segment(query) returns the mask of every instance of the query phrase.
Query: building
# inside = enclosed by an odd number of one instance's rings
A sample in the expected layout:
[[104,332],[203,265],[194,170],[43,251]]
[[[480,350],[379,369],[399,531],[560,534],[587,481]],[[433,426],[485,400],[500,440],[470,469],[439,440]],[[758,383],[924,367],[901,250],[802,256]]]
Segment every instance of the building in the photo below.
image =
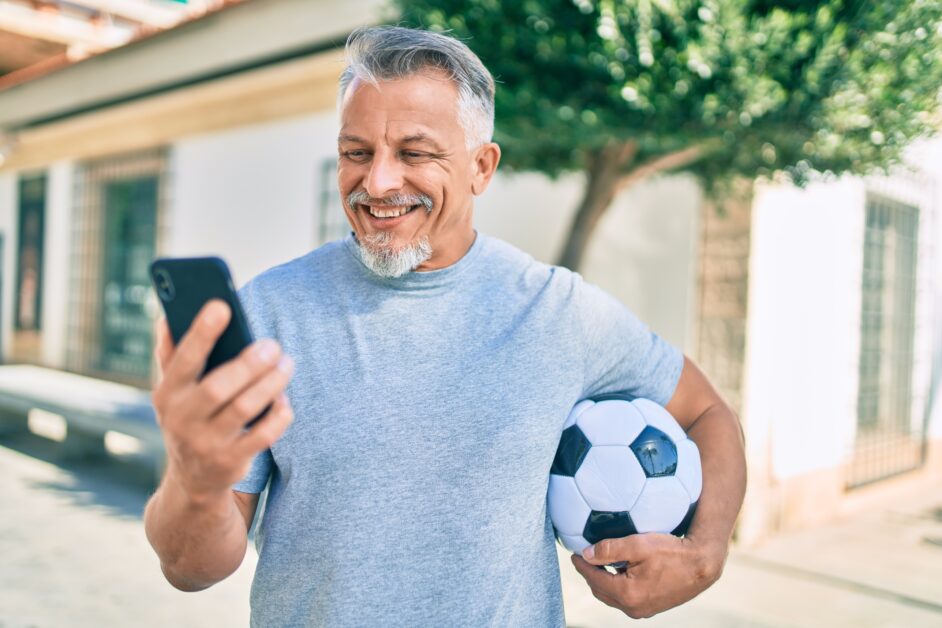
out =
[[[381,2],[274,0],[240,4],[0,91],[0,354],[6,362],[29,362],[142,386],[152,382],[152,321],[158,309],[146,269],[154,255],[220,254],[228,260],[238,282],[347,232],[335,185],[335,84],[342,66],[341,43],[355,26],[384,20]],[[940,171],[925,170],[917,175],[821,182],[803,191],[771,182],[748,187],[719,214],[689,177],[663,177],[625,191],[605,217],[585,259],[584,274],[626,302],[643,320],[698,361],[742,414],[752,480],[738,535],[747,544],[782,529],[828,519],[942,475],[942,418],[932,404],[939,377],[939,287],[935,283]],[[582,189],[577,175],[552,182],[538,175],[499,175],[475,208],[478,229],[508,240],[546,262],[554,260]],[[938,143],[923,148],[940,164]]]

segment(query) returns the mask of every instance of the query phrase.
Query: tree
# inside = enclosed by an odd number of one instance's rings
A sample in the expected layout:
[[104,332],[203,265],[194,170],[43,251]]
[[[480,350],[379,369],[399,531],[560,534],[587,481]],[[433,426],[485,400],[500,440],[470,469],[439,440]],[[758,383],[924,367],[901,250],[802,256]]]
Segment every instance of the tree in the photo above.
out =
[[559,263],[577,269],[593,230],[619,190],[652,176],[671,171],[692,171],[712,194],[737,175],[752,178],[784,172],[800,185],[814,172],[862,174],[896,165],[906,144],[939,128],[942,75],[942,4],[936,0],[785,0],[397,0],[405,23],[450,33],[468,43],[497,78],[495,139],[504,147],[504,164],[513,170],[535,170],[554,177],[565,171],[585,171],[587,185]]

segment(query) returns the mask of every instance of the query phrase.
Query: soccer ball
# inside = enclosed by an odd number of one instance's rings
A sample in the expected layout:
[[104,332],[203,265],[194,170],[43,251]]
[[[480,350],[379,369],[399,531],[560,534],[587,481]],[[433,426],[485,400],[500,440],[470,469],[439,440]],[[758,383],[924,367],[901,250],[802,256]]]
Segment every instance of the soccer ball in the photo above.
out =
[[702,487],[700,459],[698,449],[671,415],[661,406],[647,399],[607,395],[581,401],[574,407],[566,421],[550,474],[547,505],[558,540],[572,552],[581,553],[584,548],[603,539],[622,537],[638,533],[659,532],[682,536],[692,520]]

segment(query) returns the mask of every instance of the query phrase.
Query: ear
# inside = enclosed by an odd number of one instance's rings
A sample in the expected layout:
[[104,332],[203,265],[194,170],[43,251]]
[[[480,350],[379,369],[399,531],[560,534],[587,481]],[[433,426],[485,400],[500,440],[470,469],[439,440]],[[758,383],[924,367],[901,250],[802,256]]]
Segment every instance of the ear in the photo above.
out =
[[482,194],[487,188],[497,168],[501,155],[500,147],[495,143],[489,142],[476,149],[472,158],[472,179],[471,183],[472,193],[476,196]]

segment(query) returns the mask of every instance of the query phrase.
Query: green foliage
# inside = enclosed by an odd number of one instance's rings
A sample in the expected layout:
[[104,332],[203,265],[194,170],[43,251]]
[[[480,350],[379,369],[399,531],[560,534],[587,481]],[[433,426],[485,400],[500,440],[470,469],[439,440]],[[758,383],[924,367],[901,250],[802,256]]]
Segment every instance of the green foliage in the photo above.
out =
[[708,185],[740,174],[750,177],[786,170],[800,183],[810,171],[862,173],[894,164],[909,141],[938,130],[942,79],[942,3],[937,0],[806,0],[421,0],[398,0],[405,24],[449,32],[465,41],[482,59],[498,80],[496,138],[504,150],[504,163],[512,169],[541,171],[555,177],[559,172],[586,169],[589,157],[610,141],[637,141],[638,156],[628,168],[690,146],[703,146],[704,157],[685,168],[701,176]]

